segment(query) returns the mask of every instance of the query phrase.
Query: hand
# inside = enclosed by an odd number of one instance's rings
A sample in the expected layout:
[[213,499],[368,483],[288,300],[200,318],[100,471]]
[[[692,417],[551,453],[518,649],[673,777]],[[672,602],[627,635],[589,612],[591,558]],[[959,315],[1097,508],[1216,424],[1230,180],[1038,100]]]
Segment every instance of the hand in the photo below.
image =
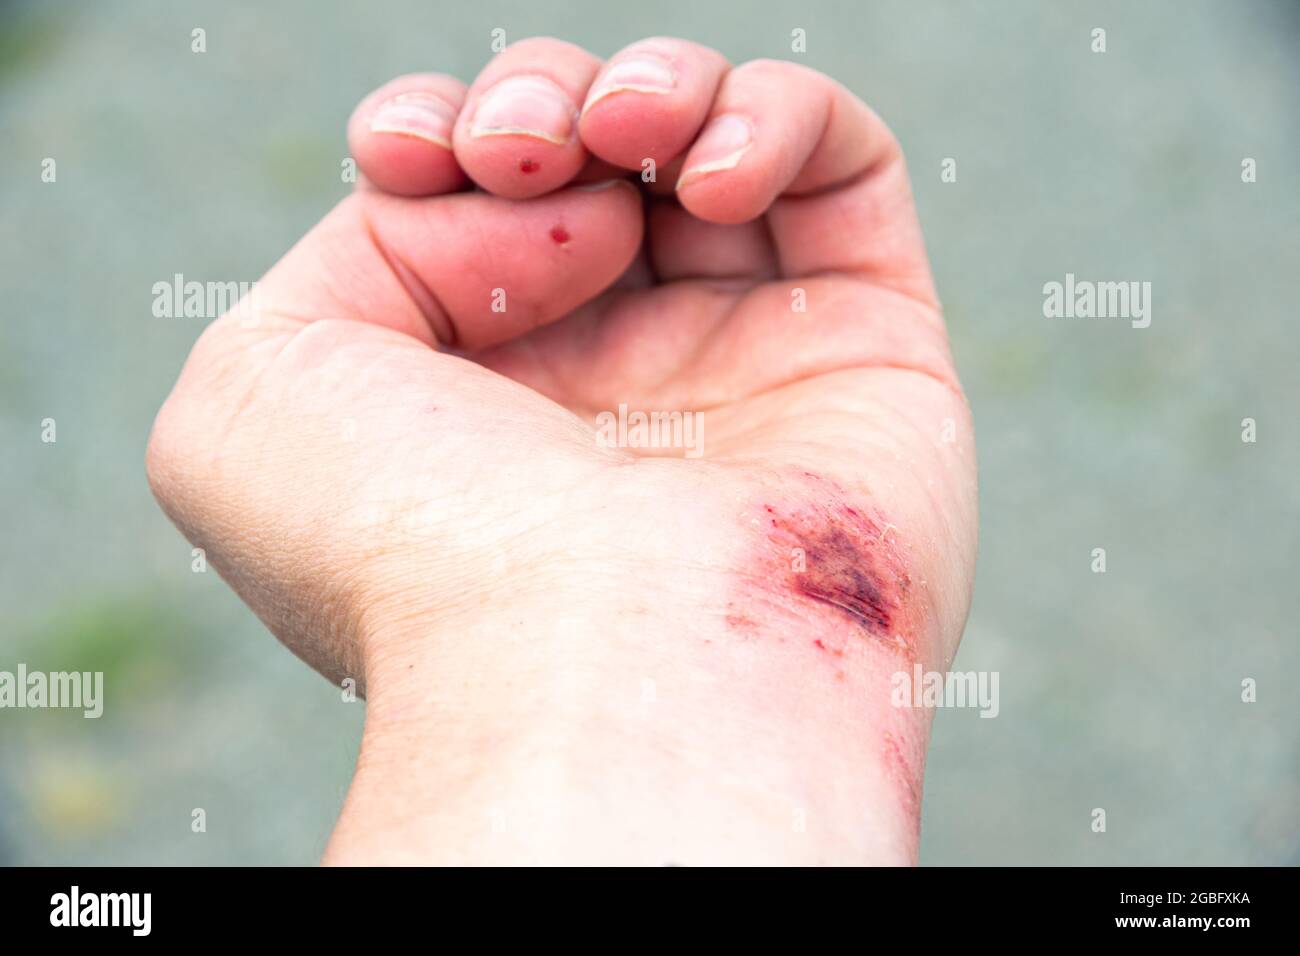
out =
[[[157,419],[148,454],[149,481],[167,513],[280,639],[331,679],[356,678],[368,692],[367,729],[357,776],[329,860],[905,861],[914,858],[927,716],[888,704],[890,674],[950,662],[967,613],[977,531],[970,417],[951,361],[899,146],[875,113],[827,77],[794,64],[758,60],[732,69],[718,53],[681,40],[646,39],[604,62],[565,42],[537,38],[502,51],[468,89],[445,75],[403,76],[365,99],[350,121],[348,141],[366,179],[268,273],[253,299],[207,328]],[[597,433],[619,410],[686,414],[677,447],[610,447]]]

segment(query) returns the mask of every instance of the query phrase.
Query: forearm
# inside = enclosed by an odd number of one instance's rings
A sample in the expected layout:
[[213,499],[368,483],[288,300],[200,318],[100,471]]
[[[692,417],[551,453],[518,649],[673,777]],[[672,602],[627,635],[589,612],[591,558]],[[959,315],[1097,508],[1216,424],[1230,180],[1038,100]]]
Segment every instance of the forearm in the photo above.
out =
[[808,654],[800,634],[729,645],[725,626],[703,625],[686,634],[680,621],[625,615],[620,620],[497,629],[466,637],[496,642],[500,654],[490,666],[478,660],[459,674],[408,666],[406,675],[376,676],[357,776],[327,862],[742,863],[907,863],[915,859],[925,725],[919,713],[889,707],[889,675],[859,661],[819,660]]

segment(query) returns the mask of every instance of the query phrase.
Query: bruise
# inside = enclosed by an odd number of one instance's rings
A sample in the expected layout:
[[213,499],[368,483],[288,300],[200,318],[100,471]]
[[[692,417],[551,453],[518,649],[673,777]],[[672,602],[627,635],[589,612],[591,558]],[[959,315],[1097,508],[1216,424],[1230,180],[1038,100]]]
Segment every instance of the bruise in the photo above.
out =
[[913,586],[898,531],[877,509],[848,494],[840,485],[806,471],[795,484],[797,493],[772,494],[762,499],[746,515],[759,534],[747,577],[759,602],[790,608],[805,618],[823,619],[829,616],[840,623],[833,636],[818,631],[812,643],[820,652],[841,657],[852,640],[861,640],[896,654],[911,663],[917,657]]
[[871,556],[866,552],[878,538],[878,532],[872,529],[875,538],[855,535],[834,525],[823,531],[807,536],[804,541],[807,570],[796,577],[795,586],[803,595],[841,610],[864,630],[876,635],[889,633],[893,620],[893,602],[884,592],[886,583],[871,565]]

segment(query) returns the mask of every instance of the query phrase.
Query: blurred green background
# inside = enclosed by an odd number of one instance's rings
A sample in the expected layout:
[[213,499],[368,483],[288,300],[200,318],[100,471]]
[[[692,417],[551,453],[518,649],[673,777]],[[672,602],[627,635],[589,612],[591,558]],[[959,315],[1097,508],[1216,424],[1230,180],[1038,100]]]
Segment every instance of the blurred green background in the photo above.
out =
[[[350,187],[339,180],[345,118],[364,93],[400,72],[438,69],[470,80],[490,56],[490,34],[562,36],[605,56],[642,35],[675,34],[716,46],[731,58],[792,57],[836,76],[877,108],[903,141],[980,442],[983,532],[974,610],[956,668],[1000,671],[1001,716],[987,721],[971,710],[938,713],[924,801],[923,863],[1300,863],[1300,734],[1289,696],[1299,667],[1295,573],[1300,522],[1300,342],[1294,312],[1300,250],[1300,5],[1292,2],[952,3],[429,3],[10,3],[0,7],[0,525],[0,668],[105,670],[107,709],[98,722],[62,711],[0,711],[0,863],[315,863],[348,785],[363,712],[280,647],[213,573],[192,574],[190,549],[151,502],[141,463],[150,422],[204,320],[153,318],[151,285],[178,272],[197,280],[254,280]],[[1154,321],[1142,331],[1121,320],[1045,320],[1041,287],[1069,272],[1090,279],[1151,281]],[[792,29],[807,30],[807,54],[790,53]],[[1244,417],[1258,420],[1258,443],[1240,441]],[[1106,548],[1108,573],[1091,573],[1091,551]],[[1092,808],[1107,809],[1107,833],[1090,831]],[[57,420],[57,443],[40,442],[42,419]],[[1258,681],[1258,702],[1241,702],[1241,680]],[[207,833],[190,832],[194,807],[207,811]],[[1243,158],[1257,160],[1258,182],[1241,182]],[[206,30],[207,53],[191,53],[192,29]],[[45,157],[57,160],[57,183],[40,181]],[[1107,52],[1091,52],[1093,28],[1107,30]],[[940,181],[941,162],[957,159],[957,182]]]

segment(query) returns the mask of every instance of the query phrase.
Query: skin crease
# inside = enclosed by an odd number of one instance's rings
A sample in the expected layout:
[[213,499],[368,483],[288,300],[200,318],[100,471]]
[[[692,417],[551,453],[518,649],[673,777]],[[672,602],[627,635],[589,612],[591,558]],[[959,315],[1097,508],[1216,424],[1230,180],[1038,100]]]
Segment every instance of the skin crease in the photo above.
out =
[[[404,76],[365,98],[349,123],[349,144],[365,179],[260,281],[255,304],[218,319],[202,334],[155,424],[146,461],[151,486],[165,511],[280,640],[330,679],[356,678],[367,697],[366,726],[353,784],[325,856],[325,863],[892,864],[916,861],[928,713],[890,706],[890,675],[915,663],[941,670],[953,660],[969,604],[976,543],[975,465],[970,416],[953,367],[900,149],[882,122],[850,92],[804,66],[763,60],[732,68],[719,53],[682,40],[651,38],[602,60],[557,39],[524,40],[496,56],[468,89],[446,75]],[[619,408],[703,413],[703,454],[602,446],[595,416]],[[548,102],[514,114],[492,97],[503,82]],[[639,78],[630,88],[601,89],[605,76]],[[425,117],[409,136],[393,125],[412,114]],[[642,157],[655,160],[655,182],[641,182]]]

